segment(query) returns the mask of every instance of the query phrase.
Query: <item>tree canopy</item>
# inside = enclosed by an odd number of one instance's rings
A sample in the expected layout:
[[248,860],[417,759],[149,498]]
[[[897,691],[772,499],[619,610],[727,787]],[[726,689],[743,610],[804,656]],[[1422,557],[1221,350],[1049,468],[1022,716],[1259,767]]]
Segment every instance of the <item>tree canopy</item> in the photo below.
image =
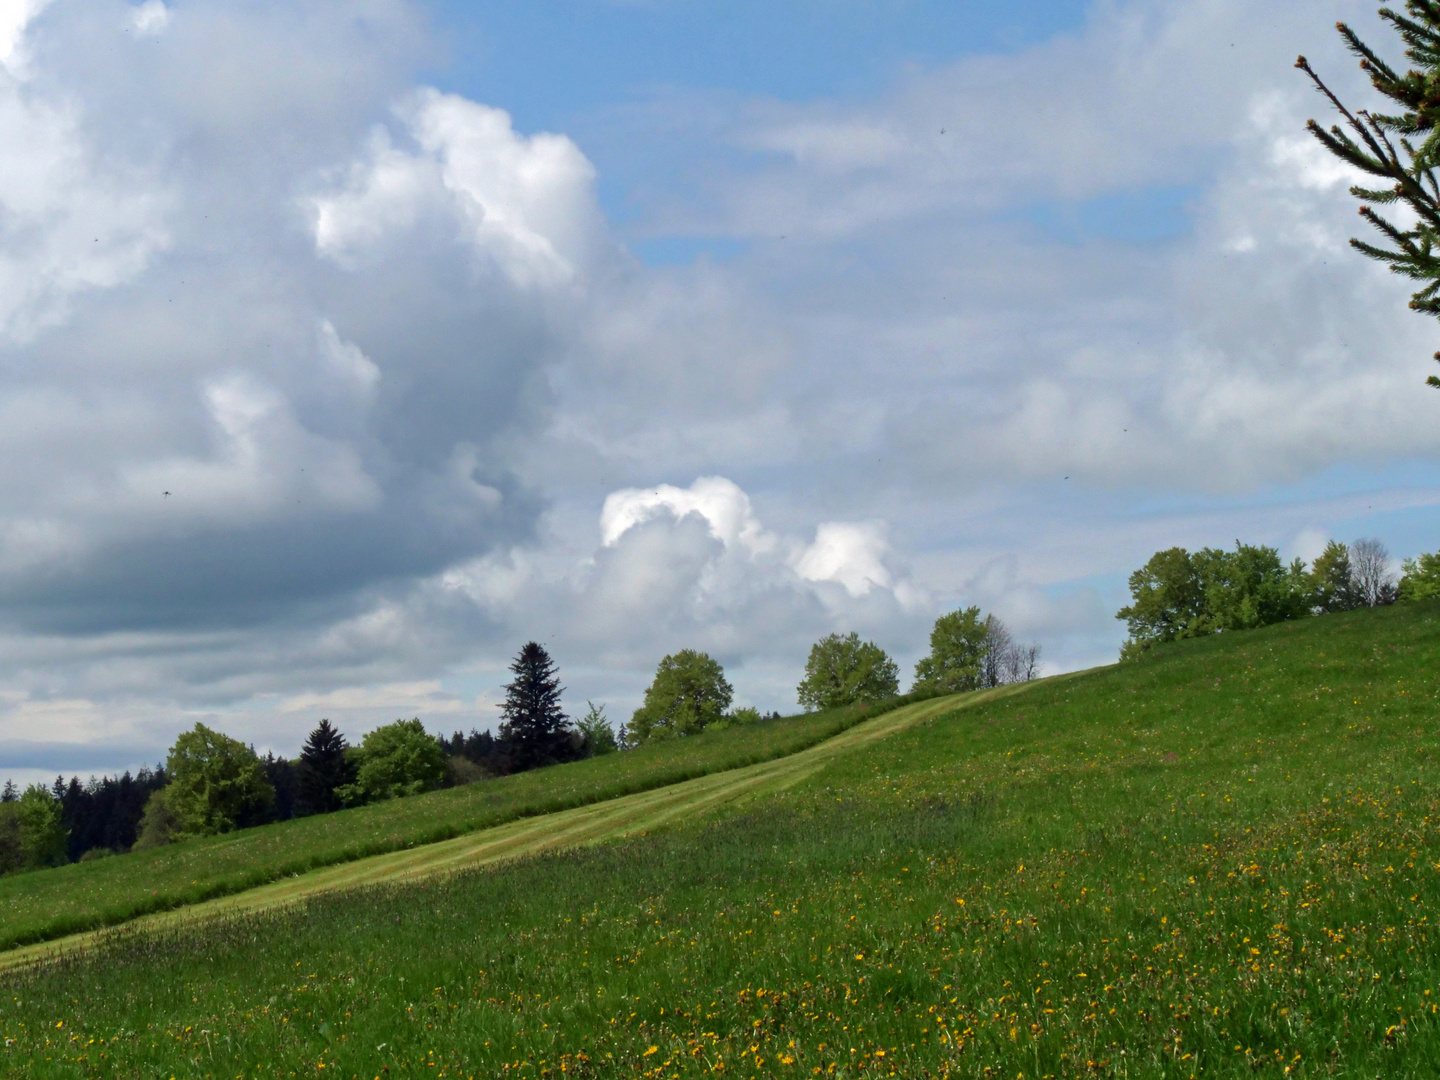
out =
[[399,720],[375,729],[365,735],[359,747],[351,750],[355,765],[355,781],[338,789],[338,796],[348,805],[384,800],[413,795],[439,788],[445,779],[446,756],[438,740],[426,732],[420,719]]
[[642,706],[635,711],[627,728],[628,739],[634,745],[698,733],[723,718],[732,701],[734,689],[725,678],[722,666],[706,653],[686,649],[662,658],[650,687],[646,690]]
[[980,607],[972,606],[939,616],[930,635],[931,652],[916,663],[914,691],[934,693],[953,693],[1026,681],[1038,674],[1040,646],[1016,642],[1003,622],[993,614],[982,617]]
[[605,715],[605,705],[598,706],[587,700],[587,713],[577,723],[576,727],[583,741],[583,751],[586,756],[593,757],[615,752],[620,749],[615,732],[609,720]]
[[[1440,191],[1435,172],[1440,162],[1440,5],[1436,0],[1407,0],[1404,14],[1382,7],[1378,16],[1397,32],[1405,46],[1404,56],[1415,66],[1400,74],[1343,23],[1337,23],[1338,32],[1377,92],[1393,103],[1394,111],[1349,110],[1319,77],[1303,55],[1296,62],[1345,120],[1325,130],[1313,118],[1306,127],[1334,156],[1381,182],[1379,186],[1353,185],[1349,192],[1362,202],[1358,213],[1380,234],[1378,244],[1352,238],[1351,246],[1421,286],[1412,294],[1411,309],[1440,317],[1440,254],[1435,251],[1440,234]],[[1408,220],[1390,220],[1375,207],[1402,207]],[[1440,379],[1433,375],[1426,382],[1440,388]]]
[[180,836],[211,835],[230,831],[240,825],[251,824],[273,803],[274,793],[253,750],[236,740],[197,723],[194,728],[178,737],[167,758],[166,772],[171,780],[164,793],[164,800],[176,823]]
[[1312,565],[1309,576],[1314,606],[1321,614],[1349,610],[1361,606],[1362,601],[1355,583],[1348,545],[1331,539]]
[[979,685],[981,666],[987,649],[988,627],[978,605],[941,615],[936,621],[930,635],[930,654],[920,659],[916,665],[914,690],[949,693],[973,690]]
[[1154,644],[1226,631],[1248,629],[1319,613],[1393,603],[1397,592],[1388,568],[1388,553],[1378,540],[1360,540],[1349,546],[1331,541],[1308,571],[1300,559],[1284,564],[1275,548],[1238,543],[1234,551],[1206,548],[1193,553],[1177,547],[1158,552],[1128,579],[1133,602],[1115,616],[1127,621],[1130,633],[1121,658],[1137,656]]
[[1398,598],[1404,602],[1440,598],[1440,554],[1425,553],[1411,559],[1404,560],[1403,567],[1404,572],[1398,586]]
[[34,869],[57,865],[67,861],[66,846],[68,831],[63,824],[60,804],[45,785],[33,784],[15,797],[0,802],[0,873]]
[[797,688],[797,699],[806,711],[834,708],[861,702],[872,702],[895,696],[898,692],[898,666],[875,642],[862,642],[856,632],[843,636],[834,632],[813,644],[807,661],[804,677]]

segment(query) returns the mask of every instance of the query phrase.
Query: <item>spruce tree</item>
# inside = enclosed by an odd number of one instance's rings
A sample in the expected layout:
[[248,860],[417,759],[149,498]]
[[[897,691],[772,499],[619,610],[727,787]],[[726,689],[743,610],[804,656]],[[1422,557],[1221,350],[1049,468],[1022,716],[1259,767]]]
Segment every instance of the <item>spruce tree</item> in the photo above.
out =
[[335,789],[353,781],[352,771],[346,759],[347,742],[343,735],[331,725],[328,719],[322,719],[308,737],[300,755],[296,814],[325,813],[340,809],[342,804]]
[[542,646],[532,641],[523,646],[510,668],[515,677],[506,687],[506,699],[502,708],[501,739],[509,748],[512,770],[520,771],[569,759],[577,755],[568,719],[559,705],[563,689],[560,685],[555,664]]
[[[1350,111],[1316,74],[1303,55],[1296,62],[1346,121],[1324,130],[1313,118],[1306,127],[1333,155],[1387,184],[1379,187],[1351,186],[1350,193],[1362,202],[1359,213],[1382,236],[1378,245],[1352,238],[1351,245],[1369,257],[1385,263],[1394,272],[1422,284],[1409,301],[1411,309],[1440,318],[1440,186],[1435,173],[1440,164],[1440,0],[1406,0],[1406,15],[1381,7],[1378,16],[1396,30],[1406,46],[1405,57],[1416,66],[1399,75],[1344,23],[1337,23],[1337,31],[1379,93],[1396,104],[1397,112]],[[1410,224],[1396,224],[1376,211],[1375,207],[1398,205],[1408,208],[1414,219]],[[1426,382],[1440,388],[1440,377],[1431,375]]]

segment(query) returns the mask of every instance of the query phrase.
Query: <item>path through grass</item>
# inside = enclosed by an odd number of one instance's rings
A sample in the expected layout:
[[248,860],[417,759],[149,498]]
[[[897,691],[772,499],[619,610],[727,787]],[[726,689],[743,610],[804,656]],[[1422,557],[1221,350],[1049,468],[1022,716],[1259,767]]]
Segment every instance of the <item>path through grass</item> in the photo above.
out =
[[216,899],[138,918],[119,931],[94,931],[16,948],[0,955],[0,971],[104,942],[109,934],[170,930],[198,920],[260,911],[293,904],[324,893],[394,882],[405,878],[446,873],[550,850],[574,847],[646,832],[672,822],[698,817],[723,805],[781,790],[802,780],[838,754],[848,753],[945,711],[1024,689],[1016,686],[1005,690],[940,698],[907,705],[861,723],[816,746],[778,759],[570,810],[522,819],[448,840],[319,869]]
[[599,802],[779,758],[821,742],[906,700],[874,707],[854,707],[719,731],[617,754],[344,811],[300,819],[49,870],[0,877],[0,949],[47,940],[241,892],[320,868],[439,842],[499,824]]

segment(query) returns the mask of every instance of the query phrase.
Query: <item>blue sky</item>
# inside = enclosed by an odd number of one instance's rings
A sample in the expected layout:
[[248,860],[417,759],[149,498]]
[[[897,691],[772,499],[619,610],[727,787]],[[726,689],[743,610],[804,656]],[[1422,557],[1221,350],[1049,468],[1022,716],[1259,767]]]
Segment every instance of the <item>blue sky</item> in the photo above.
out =
[[[938,67],[968,56],[1006,54],[1082,27],[1089,4],[1073,0],[1033,3],[815,0],[812,4],[683,0],[544,0],[536,3],[437,3],[430,7],[444,58],[430,73],[436,85],[477,100],[503,104],[522,129],[564,131],[579,141],[600,170],[598,192],[607,214],[619,228],[646,218],[645,193],[668,171],[685,167],[674,156],[673,132],[647,126],[643,106],[654,99],[696,93],[723,99],[767,98],[783,101],[864,101],[885,92],[901,74]],[[721,238],[643,236],[631,237],[636,254],[656,265],[733,255],[739,247]],[[1111,198],[1094,207],[1037,206],[1035,214],[1066,219],[1063,227],[1109,235]],[[1123,225],[1121,234],[1168,235],[1178,222],[1171,198],[1139,192],[1126,197],[1156,222],[1153,226]]]
[[817,0],[811,3],[758,0],[616,0],[542,0],[521,4],[484,1],[435,4],[430,8],[445,60],[434,71],[435,84],[481,101],[504,102],[522,128],[575,132],[593,112],[666,88],[684,87],[796,101],[869,98],[884,90],[899,71],[910,65],[933,67],[970,55],[1010,52],[1082,26],[1088,5],[1074,0],[1017,3],[902,0]]

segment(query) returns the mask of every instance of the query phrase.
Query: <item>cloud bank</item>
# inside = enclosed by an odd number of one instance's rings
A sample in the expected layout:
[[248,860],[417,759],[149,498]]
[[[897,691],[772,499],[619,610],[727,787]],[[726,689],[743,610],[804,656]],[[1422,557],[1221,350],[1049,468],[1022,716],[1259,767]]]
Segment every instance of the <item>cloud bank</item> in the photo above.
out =
[[[937,613],[978,602],[1044,643],[1053,669],[1112,657],[1124,574],[1157,547],[1251,539],[1298,549],[1387,512],[1408,544],[1440,496],[1434,402],[1421,385],[1435,329],[1405,311],[1405,287],[1350,252],[1350,179],[1302,131],[1322,107],[1288,65],[1303,50],[1351,95],[1363,95],[1328,29],[1337,16],[1368,24],[1364,5],[1143,0],[1097,5],[1082,30],[1025,50],[904,72],[875,100],[791,102],[674,91],[605,111],[604,142],[676,158],[678,178],[619,223],[603,208],[585,134],[519,130],[503,102],[474,102],[421,78],[434,49],[421,10],[404,3],[52,3],[0,11],[0,371],[0,751],[15,768],[100,768],[152,759],[196,717],[289,752],[321,714],[351,729],[418,712],[439,727],[490,723],[507,658],[531,636],[552,647],[576,695],[633,704],[660,656],[690,646],[721,657],[746,701],[786,709],[809,644],[827,631],[857,629],[912,663]],[[732,255],[653,267],[635,255],[653,238],[726,242]]]

